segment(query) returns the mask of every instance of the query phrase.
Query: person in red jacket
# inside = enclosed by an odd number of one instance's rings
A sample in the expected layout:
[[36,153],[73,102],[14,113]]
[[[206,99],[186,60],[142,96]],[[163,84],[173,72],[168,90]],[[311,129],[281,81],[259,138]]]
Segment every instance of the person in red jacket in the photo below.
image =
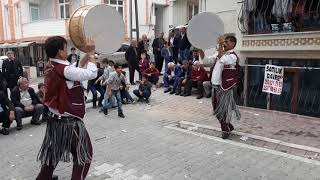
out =
[[153,84],[153,85],[157,85],[158,81],[159,81],[159,77],[160,73],[158,69],[155,67],[155,63],[151,62],[153,63],[150,63],[150,67],[143,72],[143,76],[147,78],[147,80]]
[[196,87],[198,89],[199,93],[199,96],[198,94],[197,99],[201,99],[203,96],[204,92],[204,88],[203,83],[204,81],[208,81],[209,79],[208,75],[206,71],[202,66],[199,61],[195,61],[193,67],[192,71],[191,76],[192,81],[189,81],[189,82],[186,87],[187,91],[187,92],[191,92],[192,87]]
[[141,54],[141,58],[139,62],[140,74],[139,73],[140,77],[140,80],[142,80],[142,75],[145,70],[149,68],[150,61],[149,60],[146,55],[147,54],[146,52],[142,52]]

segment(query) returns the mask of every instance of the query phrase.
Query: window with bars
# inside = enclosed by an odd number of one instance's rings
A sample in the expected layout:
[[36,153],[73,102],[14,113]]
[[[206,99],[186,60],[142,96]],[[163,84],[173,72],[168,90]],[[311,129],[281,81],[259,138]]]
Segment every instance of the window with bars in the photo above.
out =
[[61,19],[65,19],[70,17],[69,8],[69,0],[59,0],[59,9],[60,17]]
[[121,15],[122,17],[123,15],[123,0],[104,0],[105,4],[109,4],[108,5],[115,8]]
[[36,21],[40,19],[40,12],[39,5],[37,4],[30,4],[32,3],[29,4],[30,10],[30,15],[31,21]]

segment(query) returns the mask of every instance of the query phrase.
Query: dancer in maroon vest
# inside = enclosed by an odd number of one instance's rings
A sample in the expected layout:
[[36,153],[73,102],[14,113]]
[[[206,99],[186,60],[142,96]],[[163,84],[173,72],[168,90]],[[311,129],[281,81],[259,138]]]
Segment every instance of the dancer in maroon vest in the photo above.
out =
[[237,39],[233,36],[228,36],[225,38],[223,37],[219,38],[218,56],[216,60],[212,74],[211,82],[213,86],[212,91],[213,105],[214,113],[219,121],[221,125],[222,134],[222,138],[224,139],[228,138],[230,133],[234,128],[231,122],[233,112],[235,112],[237,120],[239,120],[241,116],[233,95],[233,91],[236,86],[237,81],[238,77],[238,73],[239,59],[237,55],[234,51],[234,47],[236,46]]
[[41,161],[42,168],[36,180],[51,180],[53,172],[59,161],[70,162],[70,156],[72,153],[73,165],[72,180],[81,180],[85,179],[89,169],[92,158],[92,145],[88,133],[82,120],[85,114],[85,103],[84,90],[80,82],[93,79],[97,76],[97,71],[96,62],[93,56],[95,47],[93,42],[90,40],[87,41],[86,49],[91,52],[86,54],[84,58],[80,62],[78,67],[71,65],[67,60],[67,42],[63,37],[55,36],[47,39],[45,43],[46,53],[49,59],[45,72],[45,82],[46,94],[44,98],[45,103],[49,108],[49,118],[47,124],[47,128],[43,143],[38,155],[37,159]]

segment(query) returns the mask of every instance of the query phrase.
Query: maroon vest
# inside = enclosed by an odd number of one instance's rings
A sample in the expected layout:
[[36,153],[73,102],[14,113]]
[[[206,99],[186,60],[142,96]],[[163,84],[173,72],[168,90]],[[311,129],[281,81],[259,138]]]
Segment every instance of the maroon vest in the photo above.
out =
[[236,85],[238,80],[239,70],[239,59],[238,55],[234,52],[230,53],[233,54],[237,57],[237,60],[236,65],[224,65],[224,68],[222,74],[222,79],[221,88],[225,91],[230,89]]
[[51,108],[56,109],[62,114],[64,113],[68,113],[74,116],[78,117],[82,119],[85,114],[85,105],[84,90],[80,83],[81,82],[77,82],[69,81],[73,82],[73,86],[70,90],[67,86],[67,80],[64,75],[64,69],[67,65],[57,63],[50,61],[49,62],[46,67],[45,74],[45,84],[46,92],[44,100],[46,105]]

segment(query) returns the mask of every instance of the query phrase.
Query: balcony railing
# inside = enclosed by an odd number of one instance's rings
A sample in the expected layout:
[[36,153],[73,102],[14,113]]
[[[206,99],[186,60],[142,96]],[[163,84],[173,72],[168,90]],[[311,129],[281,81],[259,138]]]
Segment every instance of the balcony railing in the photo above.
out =
[[259,34],[282,33],[298,32],[313,31],[320,31],[320,1],[308,0],[288,0],[286,5],[282,4],[278,8],[274,1],[268,0],[263,1],[257,1],[254,7],[246,1],[243,4],[238,18],[239,22],[238,25],[243,34]]

